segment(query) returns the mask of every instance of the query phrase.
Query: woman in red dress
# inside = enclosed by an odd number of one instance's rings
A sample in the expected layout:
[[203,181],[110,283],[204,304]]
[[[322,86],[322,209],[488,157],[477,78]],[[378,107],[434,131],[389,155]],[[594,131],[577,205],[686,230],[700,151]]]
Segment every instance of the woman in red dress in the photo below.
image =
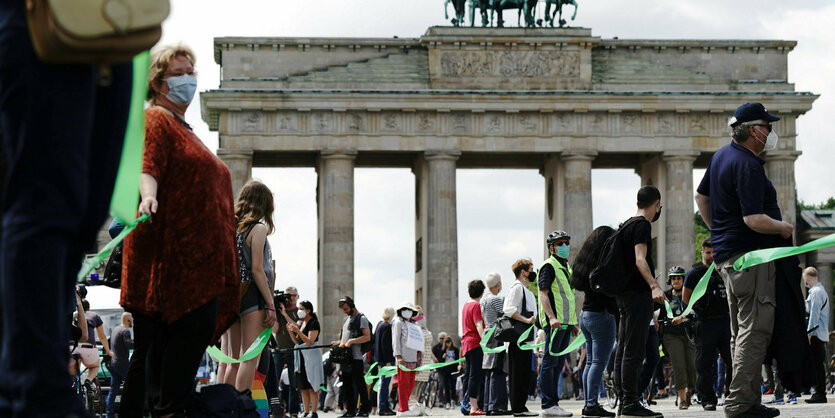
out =
[[183,411],[190,397],[196,372],[206,347],[215,342],[234,320],[238,311],[240,282],[237,273],[234,208],[230,174],[224,163],[213,154],[194,133],[183,118],[196,90],[193,53],[187,46],[161,48],[153,53],[148,85],[148,96],[151,106],[145,112],[145,150],[140,185],[139,213],[151,215],[151,220],[139,225],[124,242],[121,305],[134,315],[137,352],[145,351],[145,386],[154,416],[169,416]]

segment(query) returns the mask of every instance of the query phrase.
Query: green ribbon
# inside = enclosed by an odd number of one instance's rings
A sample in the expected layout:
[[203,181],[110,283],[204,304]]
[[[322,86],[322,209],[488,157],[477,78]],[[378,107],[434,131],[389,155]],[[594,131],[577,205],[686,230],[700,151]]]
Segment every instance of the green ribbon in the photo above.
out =
[[206,350],[216,361],[223,363],[239,363],[247,361],[256,357],[260,354],[268,342],[271,334],[271,328],[266,328],[253,342],[250,346],[239,359],[235,359],[228,356],[215,346],[209,346]]
[[735,261],[733,266],[736,272],[756,265],[762,264],[779,259],[812,251],[826,247],[835,245],[835,233],[829,235],[800,246],[792,247],[781,247],[757,250],[749,252],[739,258]]
[[141,222],[145,222],[148,218],[148,214],[144,214],[132,222],[126,225],[122,231],[98,253],[93,257],[86,259],[83,263],[76,280],[80,283],[84,283],[88,274],[99,264],[109,257],[112,250],[114,248],[123,241],[125,237],[133,231]]
[[128,119],[121,157],[110,207],[111,214],[126,226],[119,235],[107,245],[95,256],[84,261],[77,277],[78,282],[85,282],[86,277],[94,268],[108,257],[115,246],[122,242],[125,237],[134,230],[138,223],[146,221],[148,216],[144,215],[134,219],[137,210],[139,198],[139,181],[142,163],[145,131],[144,126],[144,103],[147,93],[147,80],[150,64],[150,52],[146,51],[133,58],[133,78],[131,98]]
[[378,376],[374,375],[372,375],[372,370],[373,372],[374,368],[378,363],[379,362],[374,362],[369,368],[368,372],[365,373],[364,378],[366,385],[371,385]]
[[[558,330],[554,329],[551,334],[550,340],[550,344],[548,349],[550,356],[561,356],[567,354],[576,350],[580,348],[586,341],[585,336],[581,333],[572,341],[569,344],[565,349],[558,353],[554,353],[552,349],[554,345],[554,339],[556,335]],[[564,325],[560,328],[564,330],[568,327]]]
[[527,341],[530,334],[536,326],[531,325],[527,330],[523,332],[517,340],[517,346],[522,350],[532,350],[544,346],[545,342],[540,343],[536,344],[526,344],[525,341]]
[[130,106],[124,143],[119,167],[110,206],[110,210],[114,217],[127,226],[136,213],[139,201],[139,181],[142,165],[145,130],[144,125],[144,102],[147,95],[147,80],[150,64],[150,54],[148,50],[136,56],[133,60],[133,82]]
[[485,355],[486,354],[490,354],[502,352],[506,350],[506,348],[504,345],[494,348],[488,348],[486,345],[492,336],[495,331],[497,326],[495,325],[484,334],[482,339],[479,344]]

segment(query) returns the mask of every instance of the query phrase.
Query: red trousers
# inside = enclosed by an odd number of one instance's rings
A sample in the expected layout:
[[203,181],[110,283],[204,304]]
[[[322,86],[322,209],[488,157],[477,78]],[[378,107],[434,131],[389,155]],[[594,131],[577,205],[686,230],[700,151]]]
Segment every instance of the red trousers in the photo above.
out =
[[410,372],[404,371],[398,368],[397,370],[398,384],[398,412],[404,412],[409,410],[409,399],[415,385],[416,372]]

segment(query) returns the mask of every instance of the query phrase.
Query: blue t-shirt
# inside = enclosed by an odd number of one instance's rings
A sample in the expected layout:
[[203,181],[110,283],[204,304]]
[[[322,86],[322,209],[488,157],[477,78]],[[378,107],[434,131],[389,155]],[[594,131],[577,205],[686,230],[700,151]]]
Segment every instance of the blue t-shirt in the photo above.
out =
[[723,262],[736,255],[756,249],[769,248],[779,244],[779,235],[766,235],[753,231],[744,222],[743,217],[756,214],[764,214],[776,220],[782,220],[775,188],[767,177],[763,166],[765,162],[749,150],[732,141],[715,153],[697,190],[700,194],[710,197],[711,225],[711,242],[713,246],[715,263]]

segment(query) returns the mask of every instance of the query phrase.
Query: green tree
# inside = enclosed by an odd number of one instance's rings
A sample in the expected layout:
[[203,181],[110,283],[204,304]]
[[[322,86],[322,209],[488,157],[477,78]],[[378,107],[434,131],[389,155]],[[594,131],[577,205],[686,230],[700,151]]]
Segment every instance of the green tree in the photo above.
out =
[[813,210],[817,209],[824,210],[831,210],[835,209],[835,197],[830,197],[826,201],[816,205],[812,204],[807,204],[801,200],[799,201],[798,205],[801,210]]
[[710,231],[703,220],[698,210],[694,213],[695,233],[695,260],[701,261],[701,245],[704,240],[710,238]]

